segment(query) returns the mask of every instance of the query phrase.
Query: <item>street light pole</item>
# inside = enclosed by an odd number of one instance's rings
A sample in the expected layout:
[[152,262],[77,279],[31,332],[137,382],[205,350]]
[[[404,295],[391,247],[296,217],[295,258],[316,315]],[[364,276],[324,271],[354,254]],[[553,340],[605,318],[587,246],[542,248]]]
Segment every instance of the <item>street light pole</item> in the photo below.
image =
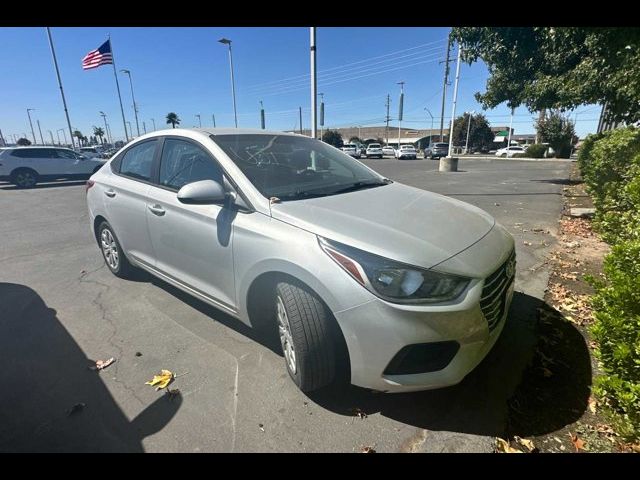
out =
[[216,127],[216,125],[215,114],[212,114],[213,126],[215,129]]
[[144,120],[142,123],[143,123],[143,129],[145,135],[147,133],[146,129],[146,125]]
[[468,116],[468,126],[466,140],[465,145],[465,149],[464,153],[467,154],[468,152],[468,146],[470,131],[471,119],[471,115],[476,112],[474,111],[470,111],[472,112],[467,112]]
[[454,91],[452,111],[450,126],[449,142],[448,157],[451,158],[453,151],[453,133],[455,114],[457,99],[459,79],[460,68],[462,48],[459,44],[458,49],[456,69],[456,74],[454,87]]
[[39,133],[41,140],[42,145],[44,145],[44,141],[42,133],[40,124],[39,119],[37,119],[37,123],[39,131]]
[[38,143],[37,142],[33,126],[32,121],[30,115],[30,111],[34,111],[36,109],[27,108],[27,112],[31,129],[34,141],[34,145]]
[[324,95],[323,93],[319,93],[320,99],[320,129],[321,127],[320,140],[322,141],[323,136],[324,118],[324,104],[323,99]]
[[397,83],[401,86],[401,90],[399,104],[399,109],[398,122],[399,120],[398,129],[398,145],[397,150],[399,156],[401,137],[401,122],[403,118],[403,107],[404,89],[404,85],[405,83],[406,82],[402,81]]
[[155,132],[156,128],[155,119],[151,118],[151,120],[153,124],[153,129]]
[[130,70],[126,69],[121,69],[120,71],[125,74],[129,77],[132,96],[134,113],[136,123],[137,131],[137,135],[140,136],[139,124],[138,121],[138,110],[134,95],[134,91],[133,87],[131,74]]
[[132,129],[130,121],[126,121],[126,125],[127,124],[129,128],[129,132],[132,132]]
[[234,113],[235,127],[238,128],[237,112],[236,105],[235,83],[234,78],[234,71],[233,66],[231,40],[224,38],[219,40],[220,43],[228,45],[230,65],[231,78],[232,94]]
[[113,140],[110,135],[109,129],[107,124],[106,115],[103,111],[100,111],[99,113],[103,118],[105,126],[105,134],[106,134],[109,141],[109,143],[113,145]]
[[428,113],[431,118],[431,128],[429,136],[429,144],[430,146],[432,142],[433,128],[434,118],[432,114],[429,109],[425,107],[424,110]]
[[48,131],[50,135],[51,141],[51,145],[55,145],[55,144],[52,132],[53,131],[49,130]]
[[311,135],[315,140],[317,137],[317,85],[316,62],[316,27],[310,27],[310,65],[311,73],[310,71],[311,79]]
[[194,115],[198,118],[199,122],[199,128],[202,128],[201,117],[201,115],[199,114]]

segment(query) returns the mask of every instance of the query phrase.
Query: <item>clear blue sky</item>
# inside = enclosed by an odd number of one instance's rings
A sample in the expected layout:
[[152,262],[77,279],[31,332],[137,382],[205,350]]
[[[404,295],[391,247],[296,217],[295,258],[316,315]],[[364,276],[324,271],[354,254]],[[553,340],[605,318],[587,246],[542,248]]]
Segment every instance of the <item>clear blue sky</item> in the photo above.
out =
[[[298,127],[298,107],[303,106],[303,127],[310,126],[309,28],[232,28],[228,27],[194,28],[51,28],[73,127],[90,136],[93,125],[103,126],[100,110],[106,113],[114,138],[125,137],[112,66],[107,65],[88,71],[81,70],[81,58],[111,35],[117,69],[131,69],[142,130],[142,120],[150,132],[154,118],[157,128],[165,128],[165,115],[172,110],[181,118],[183,127],[198,126],[197,114],[201,114],[203,126],[210,126],[215,113],[217,126],[233,126],[233,116],[227,47],[217,42],[222,36],[232,40],[239,122],[240,127],[259,127],[259,100],[265,103],[267,129],[288,130]],[[384,120],[386,95],[391,93],[391,117],[397,118],[399,81],[405,81],[404,127],[428,128],[432,121],[423,108],[428,108],[435,117],[434,126],[439,126],[443,72],[442,60],[445,52],[448,28],[381,28],[317,28],[319,91],[325,94],[325,126],[380,125]],[[45,28],[0,28],[0,54],[4,69],[0,77],[0,128],[5,136],[31,134],[25,108],[33,108],[34,128],[40,141],[35,120],[39,118],[45,138],[66,125]],[[461,66],[457,115],[469,110],[481,111],[473,93],[482,89],[489,73],[482,63]],[[596,105],[578,108],[577,132],[580,137],[595,131],[600,110]],[[524,107],[515,111],[513,127],[516,133],[534,133],[532,115]],[[126,119],[135,127],[128,77],[118,73]],[[509,110],[503,105],[485,113],[493,126],[509,124]],[[453,78],[445,109],[445,126],[451,114]],[[455,61],[451,71],[455,75]]]

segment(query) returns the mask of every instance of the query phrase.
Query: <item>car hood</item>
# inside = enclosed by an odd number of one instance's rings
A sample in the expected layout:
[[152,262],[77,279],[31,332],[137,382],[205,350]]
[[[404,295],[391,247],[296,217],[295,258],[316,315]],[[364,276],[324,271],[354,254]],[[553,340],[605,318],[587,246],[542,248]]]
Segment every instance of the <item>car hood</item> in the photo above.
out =
[[428,268],[444,261],[476,243],[490,231],[495,223],[494,218],[482,210],[469,204],[434,193],[397,183],[384,186],[325,197],[271,204],[272,217],[326,238],[405,263]]

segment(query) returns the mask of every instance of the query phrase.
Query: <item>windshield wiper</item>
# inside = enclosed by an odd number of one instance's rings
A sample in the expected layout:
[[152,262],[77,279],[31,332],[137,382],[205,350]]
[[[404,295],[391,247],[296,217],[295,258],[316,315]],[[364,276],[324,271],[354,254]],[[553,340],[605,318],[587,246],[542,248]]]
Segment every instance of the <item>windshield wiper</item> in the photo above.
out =
[[345,193],[354,191],[386,185],[387,185],[393,182],[389,179],[385,179],[381,181],[377,180],[371,181],[360,181],[346,187],[330,192],[333,194]]

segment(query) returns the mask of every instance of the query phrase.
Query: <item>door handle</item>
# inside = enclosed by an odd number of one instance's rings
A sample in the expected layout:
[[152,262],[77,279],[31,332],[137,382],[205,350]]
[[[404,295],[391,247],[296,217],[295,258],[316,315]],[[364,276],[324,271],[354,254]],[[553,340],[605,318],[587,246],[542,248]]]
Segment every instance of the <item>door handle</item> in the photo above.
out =
[[111,189],[104,192],[106,196],[112,198],[116,196],[116,192],[113,190]]
[[162,216],[166,213],[164,209],[159,205],[155,204],[157,205],[149,206],[148,205],[149,210],[154,214],[158,216]]

